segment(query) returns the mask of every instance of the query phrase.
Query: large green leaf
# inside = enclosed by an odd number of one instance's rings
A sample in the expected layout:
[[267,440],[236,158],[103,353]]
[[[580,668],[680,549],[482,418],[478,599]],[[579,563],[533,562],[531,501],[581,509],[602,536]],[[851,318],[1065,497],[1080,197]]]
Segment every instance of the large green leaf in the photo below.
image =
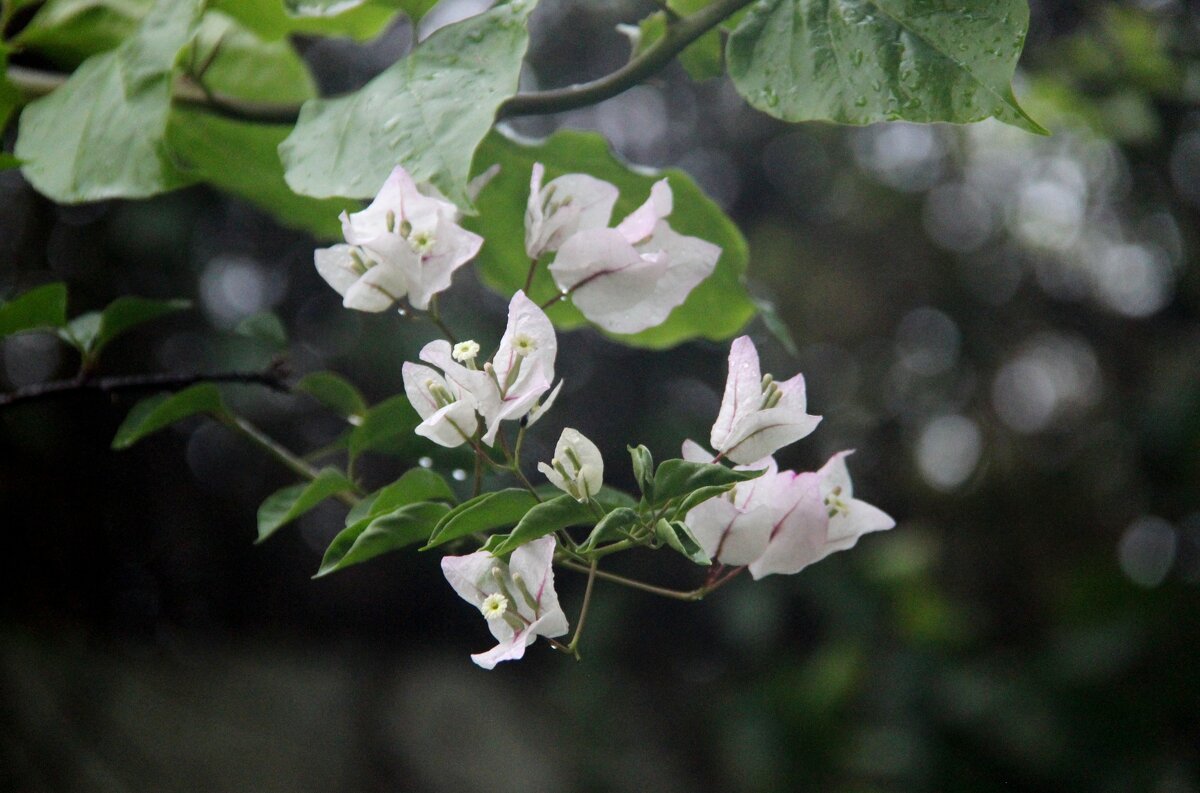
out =
[[385,29],[396,13],[395,3],[388,0],[373,2],[341,2],[338,12],[316,16],[290,14],[281,0],[210,0],[209,7],[219,9],[235,17],[243,24],[265,38],[278,39],[293,33],[327,36],[347,36],[362,40],[375,37]]
[[295,387],[295,391],[307,394],[329,409],[356,425],[361,424],[368,410],[365,400],[357,388],[341,376],[327,371],[317,371],[304,376]]
[[458,538],[477,532],[489,531],[518,523],[525,514],[540,502],[526,490],[511,488],[503,490],[488,492],[461,504],[449,512],[435,528],[423,550],[429,549]]
[[[631,345],[663,349],[697,337],[720,341],[736,334],[754,314],[755,308],[742,282],[749,255],[747,245],[738,228],[686,173],[673,168],[659,174],[643,169],[633,170],[615,157],[602,135],[564,130],[537,144],[514,140],[496,131],[487,137],[476,154],[474,171],[481,172],[497,162],[502,168],[478,199],[479,217],[468,218],[466,224],[486,240],[477,264],[485,283],[507,296],[522,288],[529,268],[522,232],[532,164],[540,161],[546,168],[546,181],[566,173],[583,172],[617,185],[621,194],[614,212],[614,221],[637,208],[647,197],[653,183],[667,176],[674,195],[674,210],[669,219],[670,226],[680,233],[703,238],[720,246],[723,250],[714,273],[699,285],[662,325],[637,334],[614,336]],[[546,313],[560,329],[571,329],[588,324],[577,308],[564,301],[552,306]],[[559,292],[545,266],[539,268],[529,293],[540,304]]]
[[129,37],[153,5],[155,0],[48,0],[16,37],[16,41],[24,50],[36,52],[59,67],[72,68],[93,55],[113,50]]
[[362,423],[354,428],[349,439],[349,452],[352,459],[367,451],[389,454],[401,454],[411,449],[416,436],[414,430],[421,420],[404,395],[397,395],[371,408],[364,417]]
[[887,120],[973,122],[992,117],[1035,133],[1046,132],[1020,108],[1010,85],[1025,38],[1030,13],[1024,0],[761,0],[743,20],[727,42],[727,68],[738,91],[757,109],[787,121],[826,120],[855,125]]
[[160,394],[146,398],[134,406],[116,432],[112,445],[113,449],[125,449],[143,438],[172,424],[195,415],[206,414],[216,418],[224,417],[228,414],[217,387],[210,383],[202,383],[173,394]]
[[293,521],[314,508],[326,499],[342,493],[353,492],[357,487],[340,471],[333,468],[325,468],[320,471],[314,480],[284,488],[269,496],[260,506],[257,515],[258,538],[256,542],[262,542],[283,526]]
[[194,73],[203,68],[202,81],[205,87],[219,94],[246,100],[282,103],[300,103],[316,96],[316,86],[307,68],[290,43],[284,40],[267,41],[225,13],[211,10],[202,17],[188,71]]
[[32,289],[19,296],[0,304],[0,337],[26,331],[58,328],[66,325],[67,289],[64,283],[51,283]]
[[498,556],[508,554],[521,545],[570,526],[597,522],[597,516],[586,503],[581,503],[569,495],[563,495],[556,498],[540,503],[528,510],[505,540],[491,552]]
[[132,328],[166,315],[190,308],[191,304],[188,300],[158,300],[131,296],[119,297],[99,312],[92,312],[74,318],[64,330],[62,334],[67,341],[77,347],[85,359],[94,359],[112,341]]
[[653,483],[653,498],[651,503],[657,506],[665,504],[673,499],[688,495],[707,488],[719,488],[707,493],[705,497],[711,497],[720,492],[720,488],[728,488],[740,482],[762,476],[763,470],[736,470],[717,464],[692,462],[680,459],[673,459],[662,462],[656,471]]
[[243,198],[269,212],[283,225],[306,230],[324,239],[335,239],[342,233],[338,213],[354,206],[353,202],[330,199],[317,199],[298,195],[285,183],[276,148],[289,132],[287,127],[235,121],[204,112],[176,107],[171,112],[167,138],[175,168],[191,180],[202,180]]
[[436,472],[422,468],[415,468],[408,471],[397,480],[365,497],[351,510],[346,519],[347,526],[365,518],[372,517],[394,510],[401,506],[422,501],[439,501],[452,504],[457,501],[447,482]]
[[430,181],[452,200],[464,207],[471,205],[466,190],[473,153],[493,123],[496,107],[516,91],[521,65],[528,42],[527,19],[535,0],[508,0],[486,12],[438,30],[403,59],[351,95],[305,103],[294,132],[279,146],[288,182],[297,192],[318,197],[340,196],[363,198],[374,196],[395,164],[402,164],[417,181]]
[[90,58],[78,68],[65,84],[49,95],[30,103],[22,113],[15,155],[26,162],[21,170],[38,191],[65,204],[114,197],[145,197],[179,185],[181,180],[165,155],[164,141],[169,114],[172,75],[180,53],[195,33],[202,0],[159,0],[132,36],[116,50]]
[[445,504],[424,502],[400,507],[392,512],[362,520],[344,529],[332,541],[324,556],[316,577],[322,576],[368,560],[384,553],[414,544],[427,538],[435,525],[449,509]]

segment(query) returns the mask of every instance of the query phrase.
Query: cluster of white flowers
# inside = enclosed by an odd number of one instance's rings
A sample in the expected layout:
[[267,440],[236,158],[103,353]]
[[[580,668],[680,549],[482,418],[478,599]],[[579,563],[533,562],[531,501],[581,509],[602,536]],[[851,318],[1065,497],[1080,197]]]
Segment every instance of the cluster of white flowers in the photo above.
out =
[[[709,438],[714,454],[689,439],[683,445],[683,458],[710,464],[727,458],[741,470],[760,470],[764,473],[692,508],[683,520],[709,557],[724,566],[747,567],[755,579],[774,573],[794,573],[832,553],[852,546],[861,534],[891,528],[895,522],[880,510],[854,498],[843,451],[816,472],[779,471],[772,454],[813,432],[821,417],[808,415],[802,374],[782,382],[762,373],[753,341],[744,336],[733,341],[723,399]],[[559,288],[590,321],[611,332],[632,333],[661,324],[698,284],[711,274],[722,251],[714,244],[675,233],[665,220],[672,210],[672,193],[665,179],[653,185],[649,199],[613,228],[607,227],[619,194],[616,186],[583,174],[564,174],[543,186],[544,167],[534,164],[525,221],[525,248],[534,265],[548,252],[556,255],[547,268]],[[427,364],[403,363],[406,395],[422,419],[415,432],[443,446],[494,445],[504,420],[534,424],[553,403],[563,384],[554,385],[557,341],[553,326],[541,308],[520,290],[510,300],[506,330],[492,359],[479,365],[480,345],[474,341],[427,343],[418,355]],[[343,297],[347,308],[380,312],[405,295],[414,308],[426,309],[433,295],[449,287],[453,272],[478,253],[483,239],[458,226],[459,210],[430,188],[423,191],[397,166],[372,204],[360,213],[341,215],[346,243],[316,251],[317,270]],[[443,572],[459,596],[479,607],[499,645],[471,658],[484,669],[520,657],[537,636],[559,637],[569,629],[552,583],[556,540],[548,535],[516,548],[507,562],[485,551],[442,559]],[[550,462],[537,466],[549,482],[583,504],[594,500],[602,488],[604,463],[598,447],[575,429],[565,428]]]

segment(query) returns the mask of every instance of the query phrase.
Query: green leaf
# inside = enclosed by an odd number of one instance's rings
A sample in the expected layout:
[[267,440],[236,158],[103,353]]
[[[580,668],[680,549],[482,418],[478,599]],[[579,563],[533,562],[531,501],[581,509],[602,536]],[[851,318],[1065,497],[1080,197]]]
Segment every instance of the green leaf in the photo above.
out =
[[232,193],[269,212],[283,225],[308,231],[323,239],[340,239],[341,227],[338,217],[341,211],[358,207],[356,202],[332,199],[316,199],[296,194],[285,182],[277,148],[290,132],[289,127],[236,121],[200,111],[174,107],[171,112],[167,134],[174,167],[189,180],[207,182],[225,191]]
[[51,283],[33,289],[15,298],[0,304],[0,337],[28,331],[58,328],[66,325],[67,289],[64,283]]
[[271,40],[279,39],[293,33],[327,36],[347,36],[361,40],[373,38],[382,32],[396,15],[394,2],[381,2],[342,3],[344,9],[337,13],[320,16],[297,16],[286,12],[284,4],[278,0],[210,0],[209,5],[231,15],[259,35]]
[[269,311],[264,311],[248,317],[239,322],[235,329],[235,334],[258,341],[276,350],[283,350],[287,348],[288,342],[286,330],[282,321],[277,315]]
[[1047,133],[1020,108],[1010,84],[1027,32],[1029,12],[1026,0],[960,0],[951,4],[940,0],[763,0],[752,9],[727,41],[728,70],[739,93],[760,110],[786,121],[826,120],[850,124],[867,124],[887,120],[973,122],[992,117],[1034,133]]
[[735,470],[719,464],[690,462],[682,459],[671,459],[660,464],[655,474],[653,485],[654,496],[652,503],[657,506],[665,504],[675,498],[687,495],[702,488],[713,487],[727,487],[762,475],[762,470],[743,471]]
[[304,104],[294,132],[279,146],[289,184],[299,193],[320,197],[338,196],[373,198],[394,165],[402,164],[417,182],[430,181],[460,207],[471,206],[466,190],[473,152],[493,124],[496,107],[515,92],[521,65],[528,42],[527,19],[535,0],[508,0],[486,12],[438,30],[408,55],[353,94],[333,99],[317,99]]
[[219,11],[211,11],[203,15],[189,62],[193,74],[203,65],[202,83],[208,89],[222,95],[246,100],[276,103],[301,103],[317,95],[315,83],[302,59],[287,40],[267,41],[228,15]]
[[135,404],[117,431],[111,447],[118,450],[125,449],[147,436],[181,420],[200,414],[206,414],[215,418],[223,418],[229,416],[217,387],[210,383],[202,383],[173,394],[160,394],[146,398]]
[[369,409],[365,415],[361,424],[352,431],[349,441],[349,452],[352,460],[367,451],[383,453],[402,453],[410,447],[415,436],[414,429],[421,420],[404,395],[397,395]]
[[[582,172],[615,184],[621,193],[614,212],[615,221],[637,208],[647,197],[654,182],[666,175],[674,193],[674,210],[668,222],[679,233],[703,238],[720,246],[723,251],[713,274],[696,288],[662,325],[633,335],[619,335],[614,337],[633,346],[662,349],[699,337],[717,341],[733,337],[754,314],[755,308],[742,283],[749,256],[747,246],[738,228],[686,173],[672,168],[660,174],[643,169],[633,170],[615,158],[603,137],[595,133],[561,131],[539,143],[518,142],[495,131],[486,138],[476,154],[474,169],[478,174],[497,162],[502,168],[478,199],[479,217],[468,218],[465,224],[488,240],[476,264],[485,283],[507,297],[523,287],[529,267],[522,234],[511,231],[522,228],[533,162],[545,164],[547,181],[565,173]],[[571,304],[561,301],[546,311],[557,327],[566,330],[589,324]],[[545,266],[538,268],[529,296],[540,304],[559,293]]]
[[116,197],[145,197],[183,184],[168,159],[164,144],[168,120],[172,77],[178,56],[194,35],[202,0],[159,0],[133,35],[116,50],[89,58],[54,92],[27,105],[21,115],[15,155],[24,161],[23,174],[41,193],[63,204]]
[[538,504],[527,511],[505,541],[492,551],[496,555],[507,554],[526,543],[570,526],[596,522],[596,515],[586,503],[581,503],[569,495],[564,495]]
[[[9,170],[19,168],[23,161],[6,152],[0,152],[0,171]],[[2,131],[4,119],[0,118],[0,131]],[[3,116],[2,108],[0,108],[0,116]]]
[[259,508],[257,515],[258,537],[255,543],[261,543],[281,527],[291,522],[309,511],[325,500],[341,493],[352,492],[357,488],[339,469],[327,468],[321,470],[314,480],[281,489],[267,498]]
[[360,424],[368,411],[367,404],[358,389],[342,377],[332,372],[321,371],[308,374],[299,381],[294,390],[308,394],[329,409],[356,424]]
[[[7,57],[10,50],[5,43],[0,42],[0,134],[4,131],[11,114],[22,102],[23,98],[21,93],[6,79],[7,65]],[[0,152],[0,170],[5,170],[17,167],[20,161],[6,152]]]
[[93,312],[74,318],[66,329],[67,340],[76,345],[86,358],[93,359],[112,341],[132,328],[163,316],[191,308],[190,300],[159,300],[130,296],[124,296],[116,299],[100,312]]
[[374,492],[363,499],[351,510],[346,519],[346,525],[350,525],[360,520],[394,510],[401,506],[422,501],[440,501],[454,504],[457,500],[445,479],[435,472],[424,468],[415,468],[409,470],[396,481]]
[[658,539],[690,560],[698,564],[707,566],[711,564],[711,560],[684,522],[676,521],[669,522],[661,518],[656,525],[655,532]]
[[734,484],[724,484],[722,485],[712,485],[698,488],[685,496],[674,510],[674,516],[682,519],[691,509],[708,500],[726,493],[736,485]]
[[484,493],[455,507],[438,523],[423,550],[427,550],[458,538],[477,532],[489,531],[518,523],[524,515],[539,503],[531,493],[523,489],[512,488]]
[[48,0],[14,39],[23,50],[36,52],[60,68],[71,69],[93,55],[115,49],[134,32],[141,20],[153,6],[154,0]]
[[326,551],[319,569],[314,579],[368,560],[384,553],[417,543],[428,537],[432,527],[449,511],[445,504],[423,502],[400,507],[392,512],[362,520],[346,528],[335,537]]
[[593,499],[606,510],[611,510],[626,507],[635,507],[639,501],[623,491],[606,486],[602,486],[601,490]]
[[608,512],[602,520],[596,525],[583,544],[580,545],[579,550],[586,553],[593,551],[601,544],[625,539],[628,534],[641,523],[641,517],[636,510],[628,507],[622,507]]
[[653,492],[652,488],[654,467],[653,458],[648,448],[643,445],[626,447],[631,456],[633,472],[641,492],[648,500],[653,498]]

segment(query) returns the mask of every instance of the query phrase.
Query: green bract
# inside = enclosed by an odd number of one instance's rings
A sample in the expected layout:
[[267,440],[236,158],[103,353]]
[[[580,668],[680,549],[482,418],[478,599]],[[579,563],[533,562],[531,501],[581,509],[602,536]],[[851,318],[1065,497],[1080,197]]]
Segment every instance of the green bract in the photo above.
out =
[[441,29],[361,89],[342,98],[313,100],[304,104],[294,132],[279,146],[289,185],[299,193],[319,197],[342,196],[362,199],[374,196],[395,164],[402,164],[416,182],[429,181],[460,207],[470,207],[467,186],[473,151],[491,127],[497,106],[514,93],[528,41],[527,18],[535,4],[532,0],[509,0],[482,14]]
[[952,4],[939,0],[763,0],[747,15],[729,39],[727,49],[728,70],[738,90],[754,107],[785,121],[826,120],[856,125],[889,120],[971,122],[993,117],[1037,134],[1046,132],[1020,108],[1010,85],[1030,19],[1026,0],[960,0]]

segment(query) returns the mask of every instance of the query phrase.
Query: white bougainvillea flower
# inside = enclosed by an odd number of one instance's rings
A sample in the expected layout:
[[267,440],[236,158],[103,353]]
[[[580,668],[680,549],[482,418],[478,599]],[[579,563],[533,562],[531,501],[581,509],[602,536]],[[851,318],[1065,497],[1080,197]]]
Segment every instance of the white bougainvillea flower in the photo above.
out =
[[594,443],[575,429],[564,428],[556,445],[555,453],[549,464],[543,462],[538,464],[538,468],[550,482],[580,502],[585,502],[599,493],[603,480],[603,460],[600,452]]
[[[522,419],[535,410],[542,395],[549,391],[553,383],[557,341],[553,326],[540,308],[519,291],[510,300],[508,323],[496,353],[491,360],[479,368],[470,368],[458,362],[449,343],[441,340],[429,343],[420,351],[420,358],[441,368],[447,379],[473,398],[475,408],[485,421],[486,429],[482,439],[489,446],[494,443],[502,421]],[[544,413],[546,403],[537,415]]]
[[729,372],[719,413],[711,433],[711,444],[721,455],[738,463],[747,464],[773,454],[778,449],[810,434],[820,421],[820,417],[807,414],[804,377],[799,374],[784,382],[775,382],[771,375],[761,376],[758,352],[749,337],[743,336],[734,340],[729,357]]
[[675,233],[664,219],[672,212],[673,198],[668,182],[664,179],[655,184],[647,201],[613,229],[597,228],[580,230],[564,241],[549,269],[557,285],[590,321],[611,332],[633,333],[661,324],[675,307],[683,303],[692,290],[713,272],[721,252],[719,247],[701,239]]
[[603,228],[607,227],[620,191],[612,184],[585,174],[566,174],[555,179],[542,188],[544,169],[541,163],[535,163],[532,168],[530,191],[525,217],[526,251],[531,259],[536,260],[544,253],[556,251],[570,236],[582,230]]
[[890,529],[895,526],[895,520],[877,507],[853,497],[853,488],[845,459],[853,450],[836,453],[816,474],[820,479],[820,492],[823,504],[829,514],[828,553],[852,548],[863,534]]
[[[766,549],[774,526],[786,511],[787,490],[794,478],[792,471],[779,472],[774,460],[769,457],[750,466],[738,466],[737,470],[765,470],[760,477],[738,484],[726,494],[703,502],[688,512],[685,521],[710,558],[727,565],[747,565],[759,557]],[[691,440],[684,442],[683,458],[695,462],[711,462],[714,458]]]
[[445,447],[454,448],[469,440],[478,427],[474,397],[452,380],[448,380],[431,368],[423,365],[405,362],[402,368],[402,374],[407,397],[422,419],[414,432]]
[[343,305],[347,308],[368,312],[382,312],[407,293],[407,280],[403,270],[394,264],[379,261],[361,247],[339,244],[328,248],[316,249],[314,256],[316,268],[321,277],[344,298]]
[[483,238],[458,226],[459,209],[432,189],[422,192],[403,168],[396,166],[371,204],[360,212],[340,215],[346,243],[363,248],[382,264],[392,266],[403,272],[409,301],[417,309],[426,310],[432,297],[450,286],[453,272],[477,254]]
[[479,608],[498,644],[490,651],[472,655],[472,660],[482,668],[492,669],[498,662],[522,658],[526,649],[539,635],[552,638],[564,635],[568,630],[568,622],[558,602],[551,565],[556,544],[553,537],[543,537],[514,549],[507,564],[483,550],[466,556],[446,556],[440,561],[444,575],[460,597]]

